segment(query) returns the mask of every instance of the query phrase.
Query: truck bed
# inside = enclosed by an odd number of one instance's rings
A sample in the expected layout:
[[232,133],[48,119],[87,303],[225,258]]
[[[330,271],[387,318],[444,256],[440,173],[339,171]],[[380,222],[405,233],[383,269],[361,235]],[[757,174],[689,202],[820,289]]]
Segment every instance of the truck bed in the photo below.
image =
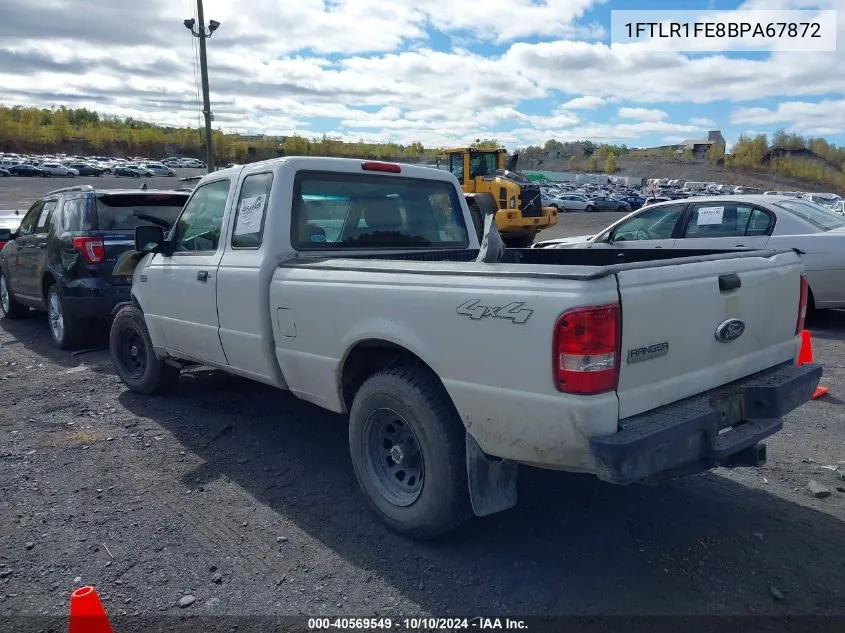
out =
[[[349,252],[332,256],[302,257],[281,262],[282,267],[323,267],[335,270],[353,270],[382,271],[394,273],[514,277],[565,279],[583,281],[598,279],[623,271],[712,261],[721,261],[755,256],[768,258],[791,250],[782,251],[742,249],[719,250],[707,249],[628,249],[616,251],[611,249],[527,249],[506,249],[502,262],[495,264],[479,264],[478,269],[469,269],[465,266],[437,266],[441,264],[474,262],[479,253],[478,249],[460,250],[435,250],[408,252],[354,254]],[[364,262],[373,260],[395,262],[391,264],[356,264],[355,260]],[[432,265],[401,266],[403,261],[424,262]],[[549,270],[548,266],[569,267],[565,270]],[[512,264],[523,264],[524,267],[513,268]]]

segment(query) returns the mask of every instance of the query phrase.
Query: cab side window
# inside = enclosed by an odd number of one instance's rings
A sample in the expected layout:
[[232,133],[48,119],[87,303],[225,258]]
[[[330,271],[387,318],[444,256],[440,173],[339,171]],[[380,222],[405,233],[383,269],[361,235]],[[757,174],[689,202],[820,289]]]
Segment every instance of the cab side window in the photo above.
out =
[[262,242],[265,215],[273,180],[273,173],[261,173],[247,176],[243,182],[238,200],[231,243],[233,248],[259,248]]
[[222,229],[223,217],[231,184],[231,180],[225,179],[208,183],[197,188],[182,212],[175,228],[174,243],[174,252],[215,252],[219,245]]

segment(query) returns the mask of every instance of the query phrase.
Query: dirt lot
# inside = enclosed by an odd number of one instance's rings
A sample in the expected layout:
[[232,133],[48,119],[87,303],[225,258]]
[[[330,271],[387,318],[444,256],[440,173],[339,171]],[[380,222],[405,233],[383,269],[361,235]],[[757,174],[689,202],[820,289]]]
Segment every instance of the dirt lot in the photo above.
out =
[[[392,535],[373,517],[356,485],[348,457],[345,419],[263,386],[212,371],[193,371],[183,376],[177,394],[164,397],[131,396],[113,374],[102,331],[90,351],[72,354],[53,349],[44,316],[0,323],[0,614],[66,615],[69,592],[84,584],[96,584],[110,614],[161,614],[456,615],[657,614],[662,615],[845,614],[845,489],[829,466],[845,466],[845,363],[845,313],[831,312],[813,324],[817,359],[824,364],[831,397],[807,404],[787,419],[784,430],[769,442],[769,464],[758,470],[721,471],[653,487],[612,487],[592,478],[523,468],[518,509],[474,522],[441,542],[420,544]],[[22,206],[58,181],[0,180],[0,209]],[[615,214],[566,214],[555,234],[583,234],[605,225]],[[828,486],[832,495],[815,499],[805,488],[811,477]],[[182,610],[177,603],[186,595],[196,600]]]

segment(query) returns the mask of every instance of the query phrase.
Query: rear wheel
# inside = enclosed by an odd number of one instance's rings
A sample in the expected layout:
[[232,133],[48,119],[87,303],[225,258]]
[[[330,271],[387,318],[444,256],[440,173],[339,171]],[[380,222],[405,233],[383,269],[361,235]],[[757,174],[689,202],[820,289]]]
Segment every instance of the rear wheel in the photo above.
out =
[[628,210],[624,207],[624,206],[620,206],[615,210],[618,212],[624,212]]
[[383,371],[369,378],[356,393],[350,412],[349,444],[355,476],[373,509],[390,528],[401,534],[420,539],[434,538],[459,527],[472,516],[466,469],[465,430],[445,389],[427,369],[416,367],[399,367]]
[[47,292],[47,307],[50,331],[55,344],[61,349],[73,349],[81,343],[85,334],[83,321],[67,315],[65,308],[65,302],[56,283],[52,283]]
[[110,334],[110,353],[118,375],[131,391],[144,394],[160,393],[172,390],[176,385],[180,373],[179,369],[156,357],[142,311],[135,306],[129,306],[119,311],[112,324]]
[[596,207],[592,205],[588,205],[585,209],[586,212],[594,212],[596,211]]
[[21,318],[27,315],[29,311],[28,307],[16,301],[4,273],[0,270],[0,308],[2,308],[3,316],[12,319]]

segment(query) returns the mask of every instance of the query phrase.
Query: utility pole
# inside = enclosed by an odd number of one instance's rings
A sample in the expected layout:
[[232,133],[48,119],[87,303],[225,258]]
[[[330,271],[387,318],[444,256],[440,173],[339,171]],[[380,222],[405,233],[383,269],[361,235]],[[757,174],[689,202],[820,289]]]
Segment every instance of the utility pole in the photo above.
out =
[[197,11],[198,25],[193,18],[184,20],[184,26],[190,30],[192,35],[199,39],[199,56],[203,103],[203,113],[205,121],[206,153],[207,172],[211,174],[214,170],[214,162],[212,124],[213,116],[211,111],[207,62],[206,40],[218,29],[221,23],[214,20],[210,20],[207,31],[205,26],[203,4],[202,0],[197,0]]

